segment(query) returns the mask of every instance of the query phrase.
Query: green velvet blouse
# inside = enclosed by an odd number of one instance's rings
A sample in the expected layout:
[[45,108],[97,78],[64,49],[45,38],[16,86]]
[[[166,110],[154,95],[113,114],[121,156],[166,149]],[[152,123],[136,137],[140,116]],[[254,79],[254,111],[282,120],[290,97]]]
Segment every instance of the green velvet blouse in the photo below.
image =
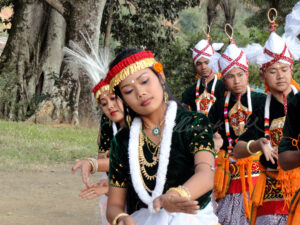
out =
[[100,122],[101,130],[100,140],[98,153],[105,153],[110,150],[111,142],[111,141],[113,137],[113,130],[108,118],[104,113],[101,118],[101,124]]
[[[212,128],[207,117],[203,114],[178,108],[176,118],[176,124],[173,130],[171,148],[168,169],[163,194],[171,187],[176,187],[185,183],[194,173],[194,155],[200,151],[207,151],[215,156]],[[123,128],[113,139],[110,157],[109,184],[114,187],[127,188],[127,211],[131,213],[142,208],[146,208],[147,207],[139,198],[134,189],[131,179],[130,172],[128,151],[129,133],[129,129]],[[143,152],[146,158],[150,163],[152,160],[152,154],[154,150],[154,145],[144,143]],[[210,201],[211,190],[198,199],[200,208],[204,208]],[[145,185],[151,190],[153,190],[155,186],[156,180],[149,180],[143,175],[142,175]],[[158,165],[151,167],[146,167],[146,170],[149,175],[154,175],[157,171]]]

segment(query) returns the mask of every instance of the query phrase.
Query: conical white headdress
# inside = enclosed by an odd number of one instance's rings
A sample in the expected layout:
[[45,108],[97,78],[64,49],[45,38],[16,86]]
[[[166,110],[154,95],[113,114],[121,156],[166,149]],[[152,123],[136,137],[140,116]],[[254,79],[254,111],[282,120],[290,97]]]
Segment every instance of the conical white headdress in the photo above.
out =
[[264,48],[260,45],[255,43],[247,46],[244,50],[251,64],[260,66],[262,73],[267,68],[276,62],[279,62],[291,65],[293,64],[293,59],[298,60],[300,57],[300,42],[297,36],[300,32],[300,1],[293,8],[291,13],[286,17],[285,32],[282,37],[275,33],[275,21],[270,21],[271,33],[268,39],[265,44]]
[[208,34],[206,39],[200,40],[195,46],[192,50],[192,55],[194,63],[194,64],[202,57],[206,58],[210,60],[213,55],[215,52],[216,51],[220,50],[224,44],[222,43],[213,43],[211,46],[209,43],[209,38],[210,40],[209,34]]
[[[223,77],[232,69],[235,68],[240,68],[248,72],[248,60],[244,52],[240,47],[239,49],[233,39],[233,28],[229,24],[225,24],[225,31],[229,38],[230,42],[226,49],[222,55],[218,54],[214,54],[208,66],[216,73],[220,71]],[[226,28],[229,27],[232,29],[232,33],[231,36],[227,34]]]

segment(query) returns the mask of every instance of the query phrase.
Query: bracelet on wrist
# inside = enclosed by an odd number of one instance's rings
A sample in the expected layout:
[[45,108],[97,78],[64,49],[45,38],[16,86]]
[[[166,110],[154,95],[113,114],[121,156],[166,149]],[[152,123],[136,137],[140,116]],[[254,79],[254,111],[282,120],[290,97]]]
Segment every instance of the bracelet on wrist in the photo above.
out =
[[251,143],[256,142],[254,140],[250,140],[247,144],[246,148],[248,153],[251,155],[256,155],[260,153],[260,151],[256,152],[252,152],[250,149],[250,147]]
[[98,163],[96,159],[93,158],[89,158],[87,159],[90,164],[92,167],[91,173],[93,174],[98,171]]
[[117,223],[120,217],[125,216],[130,216],[126,213],[121,213],[117,215],[114,219],[112,223],[112,225],[117,225]]
[[182,186],[177,186],[179,187],[173,187],[168,190],[168,191],[172,191],[172,190],[177,192],[181,197],[185,197],[189,199],[191,198],[191,196],[189,192],[186,187]]

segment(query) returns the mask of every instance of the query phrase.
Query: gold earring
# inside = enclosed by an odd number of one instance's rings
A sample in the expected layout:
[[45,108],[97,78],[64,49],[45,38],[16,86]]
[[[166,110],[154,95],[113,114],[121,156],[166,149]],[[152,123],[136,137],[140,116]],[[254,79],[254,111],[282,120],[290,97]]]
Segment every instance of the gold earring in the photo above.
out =
[[130,109],[126,108],[127,113],[126,117],[126,121],[129,128],[130,127],[132,119],[131,118],[130,113],[129,115],[129,110]]
[[167,105],[168,103],[169,97],[167,92],[165,90],[164,95],[164,101]]

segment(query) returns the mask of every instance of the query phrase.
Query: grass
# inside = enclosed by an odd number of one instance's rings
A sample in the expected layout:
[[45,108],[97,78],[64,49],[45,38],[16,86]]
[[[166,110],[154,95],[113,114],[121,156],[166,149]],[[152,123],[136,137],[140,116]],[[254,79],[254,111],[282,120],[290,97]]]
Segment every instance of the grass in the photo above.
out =
[[92,129],[79,127],[65,126],[57,126],[36,124],[27,122],[11,122],[0,120],[0,169],[12,169],[37,168],[52,165],[61,165],[67,163],[73,163],[75,159],[79,159],[97,155],[97,147],[96,143],[97,133],[97,129]]

